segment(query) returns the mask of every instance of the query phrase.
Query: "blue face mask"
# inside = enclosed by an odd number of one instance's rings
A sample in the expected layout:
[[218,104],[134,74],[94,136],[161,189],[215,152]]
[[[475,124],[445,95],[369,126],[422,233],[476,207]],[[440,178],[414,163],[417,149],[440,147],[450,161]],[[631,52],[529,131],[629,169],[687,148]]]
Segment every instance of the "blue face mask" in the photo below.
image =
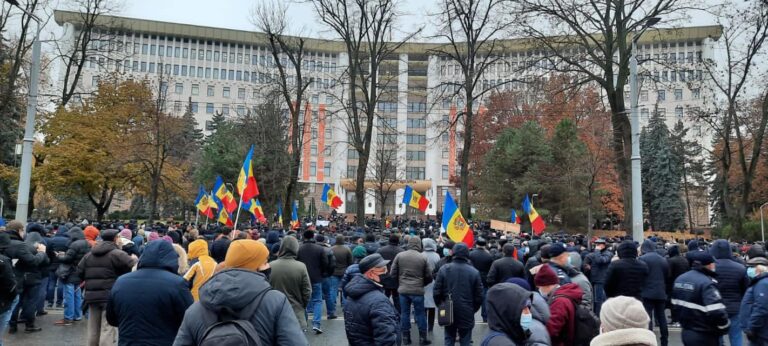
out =
[[443,250],[443,255],[447,257],[448,256],[450,256],[450,253],[451,249],[445,248]]
[[749,267],[748,269],[747,267],[747,272],[746,272],[748,277],[750,278],[754,278],[757,276],[757,272],[755,267]]
[[520,323],[521,327],[525,330],[530,330],[533,320],[532,314],[527,314],[523,313],[525,314],[521,314]]

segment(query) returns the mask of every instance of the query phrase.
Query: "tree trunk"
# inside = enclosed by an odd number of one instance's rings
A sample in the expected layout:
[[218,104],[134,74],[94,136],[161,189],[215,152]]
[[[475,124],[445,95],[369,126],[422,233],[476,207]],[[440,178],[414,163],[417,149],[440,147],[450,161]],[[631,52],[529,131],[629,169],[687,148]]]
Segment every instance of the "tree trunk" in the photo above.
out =
[[150,208],[148,218],[148,224],[154,224],[155,218],[157,211],[157,205],[159,185],[159,181],[160,177],[159,174],[153,174],[150,189]]
[[613,143],[612,147],[614,155],[616,159],[616,168],[619,175],[619,184],[621,188],[623,201],[624,215],[623,225],[630,236],[632,229],[632,207],[631,203],[632,199],[631,182],[631,167],[630,163],[631,155],[631,126],[628,118],[625,114],[626,108],[622,106],[611,113],[611,121],[614,129],[613,134]]
[[360,153],[358,161],[358,165],[356,174],[356,178],[355,187],[356,187],[355,196],[357,204],[356,213],[358,226],[365,226],[365,184],[366,170],[369,158],[368,154]]
[[[292,210],[292,202],[298,183],[298,171],[301,160],[301,137],[299,131],[298,119],[300,110],[301,99],[296,104],[294,111],[291,115],[291,133],[292,133],[290,146],[291,146],[292,163],[290,166],[290,178],[287,186],[286,191],[283,209],[283,214]],[[290,229],[290,217],[286,217],[283,215],[283,226],[286,229]]]

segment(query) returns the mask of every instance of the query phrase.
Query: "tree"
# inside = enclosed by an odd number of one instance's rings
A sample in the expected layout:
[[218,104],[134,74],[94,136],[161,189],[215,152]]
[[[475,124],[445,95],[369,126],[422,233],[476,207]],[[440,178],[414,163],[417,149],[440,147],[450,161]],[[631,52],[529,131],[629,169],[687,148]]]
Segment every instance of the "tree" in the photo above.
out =
[[699,142],[693,139],[689,139],[688,133],[689,129],[684,126],[682,120],[678,121],[670,135],[670,142],[672,154],[677,158],[679,167],[675,168],[681,174],[681,184],[685,205],[689,230],[694,230],[695,226],[695,216],[693,212],[692,201],[692,195],[695,190],[705,188],[707,182],[704,175],[705,171],[704,161],[701,154],[704,150]]
[[[403,41],[391,42],[391,34],[396,28],[397,13],[395,0],[311,0],[320,19],[343,43],[348,61],[346,68],[342,74],[343,95],[347,97],[339,102],[342,106],[341,114],[348,134],[349,144],[358,154],[358,163],[356,175],[355,197],[358,204],[356,212],[358,225],[363,227],[365,220],[365,209],[360,207],[365,199],[365,183],[370,157],[375,119],[379,102],[390,83],[396,83],[399,72],[386,76],[382,68],[386,66],[385,60],[397,60],[396,51],[416,33],[408,34]],[[394,99],[397,95],[385,95]]]
[[[624,201],[631,201],[631,164],[631,129],[624,98],[629,76],[629,59],[631,55],[633,33],[639,32],[651,18],[659,17],[670,18],[683,8],[683,0],[659,0],[615,1],[593,0],[580,1],[560,0],[541,1],[533,0],[515,1],[515,12],[520,16],[517,22],[521,36],[527,38],[541,52],[536,58],[545,62],[544,66],[555,71],[566,73],[574,78],[572,86],[594,83],[602,89],[610,107],[613,133],[613,151]],[[631,231],[631,203],[624,203],[625,225]]]
[[380,208],[380,217],[384,218],[386,215],[386,203],[395,191],[397,187],[396,183],[403,177],[398,175],[398,169],[401,165],[402,161],[398,159],[398,150],[399,146],[393,136],[396,132],[396,130],[387,126],[379,126],[379,136],[377,136],[376,145],[374,149],[375,153],[371,161],[370,174],[375,198]]
[[551,182],[549,189],[550,199],[554,200],[552,213],[561,216],[563,227],[571,225],[589,225],[589,221],[583,218],[586,208],[589,179],[587,168],[588,153],[586,146],[579,137],[575,123],[568,119],[563,119],[557,125],[551,140],[552,165],[548,172]]
[[682,179],[680,158],[673,151],[669,131],[662,116],[659,112],[654,112],[647,127],[641,133],[641,146],[643,198],[648,208],[650,223],[654,230],[669,231],[675,231],[684,228],[684,208],[680,192],[680,186]]

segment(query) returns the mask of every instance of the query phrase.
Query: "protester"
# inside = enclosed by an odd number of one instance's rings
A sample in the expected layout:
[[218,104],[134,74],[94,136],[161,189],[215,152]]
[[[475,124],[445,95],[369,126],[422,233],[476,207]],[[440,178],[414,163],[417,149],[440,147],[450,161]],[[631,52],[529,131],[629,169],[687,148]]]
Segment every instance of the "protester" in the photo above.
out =
[[438,306],[448,299],[450,294],[453,304],[453,313],[454,321],[452,325],[445,327],[444,345],[454,346],[458,334],[460,346],[469,346],[472,339],[472,330],[475,326],[474,315],[481,307],[483,290],[479,272],[469,263],[469,249],[465,243],[457,243],[452,250],[452,260],[440,268],[434,285],[434,299]]
[[[688,271],[690,268],[688,261],[680,253],[680,245],[674,245],[669,248],[668,253],[670,257],[667,259],[670,267],[670,279],[668,283],[668,292],[671,292],[674,281],[681,275]],[[671,320],[670,326],[675,327],[680,327],[679,321],[678,310],[676,309],[671,309]],[[671,306],[671,294],[668,300],[668,306]]]
[[[336,299],[339,295],[340,287],[339,285],[348,266],[352,265],[354,261],[351,250],[345,245],[346,239],[342,234],[335,237],[335,243],[331,249],[335,258],[335,267],[332,276],[328,277],[330,289],[332,296],[331,304],[335,309],[336,303]],[[341,294],[342,304],[343,305],[344,296]]]
[[322,277],[324,268],[328,267],[328,258],[324,248],[316,243],[315,234],[312,230],[306,230],[303,235],[303,243],[299,248],[297,259],[302,262],[306,266],[312,286],[312,293],[308,310],[313,312],[312,329],[316,334],[324,333],[321,328],[322,308],[323,303],[322,294]]
[[427,345],[431,344],[427,336],[427,331],[428,327],[425,312],[424,302],[425,286],[433,281],[431,272],[431,268],[426,258],[420,253],[422,244],[420,238],[413,236],[408,239],[407,251],[401,252],[396,255],[391,265],[391,277],[396,280],[397,284],[400,303],[400,314],[401,328],[403,335],[403,344],[407,345],[411,344],[410,318],[411,306],[413,306],[414,316],[418,328],[420,345]]
[[593,251],[586,256],[584,263],[585,271],[589,270],[589,279],[592,285],[594,296],[594,312],[599,315],[601,306],[606,299],[605,286],[607,271],[613,257],[613,253],[607,248],[605,239],[600,238],[595,241],[595,247]]
[[523,264],[513,257],[516,249],[514,245],[509,242],[502,247],[503,257],[495,260],[490,267],[486,281],[487,281],[488,286],[492,286],[498,283],[505,282],[509,279],[514,277],[521,278],[525,278],[525,270]]
[[344,308],[345,330],[349,345],[372,345],[391,346],[400,345],[401,324],[398,318],[398,314],[390,300],[384,293],[380,283],[381,277],[387,270],[388,261],[379,254],[372,254],[362,259],[358,265],[360,274],[355,274],[344,288],[348,298]]
[[285,294],[303,331],[307,331],[306,309],[309,303],[312,292],[312,287],[309,275],[305,264],[296,259],[299,249],[298,240],[292,236],[286,236],[281,244],[278,253],[278,259],[270,263],[271,271],[269,279],[271,287]]
[[483,322],[487,322],[487,311],[486,296],[489,285],[487,279],[489,272],[494,261],[493,257],[487,249],[487,241],[483,238],[479,238],[476,243],[476,248],[470,251],[470,261],[480,274],[482,285],[483,283],[483,303],[481,307],[481,315]]
[[257,335],[249,335],[250,338],[258,337],[258,342],[262,345],[277,345],[281,346],[296,345],[308,345],[306,338],[302,332],[286,296],[280,291],[272,289],[262,271],[269,269],[267,260],[269,252],[265,245],[257,241],[246,239],[231,242],[222,265],[225,269],[215,274],[200,290],[200,301],[196,302],[186,310],[182,323],[173,345],[178,346],[198,345],[202,342],[205,331],[224,317],[249,320]]
[[731,345],[740,345],[743,343],[742,330],[739,325],[739,311],[743,296],[750,284],[750,279],[746,274],[746,267],[742,264],[734,260],[733,256],[731,252],[731,247],[727,240],[721,239],[717,239],[712,245],[709,250],[711,255],[716,259],[715,263],[717,270],[717,288],[721,295],[728,314],[730,323],[728,337]]
[[528,330],[531,332],[525,345],[530,346],[547,346],[551,345],[551,339],[546,327],[550,317],[550,310],[547,301],[537,292],[533,292],[527,281],[522,278],[513,277],[504,282],[514,284],[519,286],[527,291],[532,292],[531,310],[533,319],[530,323]]
[[40,266],[48,263],[45,244],[33,244],[24,241],[25,235],[24,226],[19,222],[14,220],[7,224],[5,234],[9,235],[10,241],[4,248],[0,249],[5,256],[15,261],[14,270],[19,298],[18,303],[13,307],[9,324],[9,333],[15,333],[17,329],[17,324],[19,317],[25,321],[25,332],[38,332],[42,329],[34,324],[37,310],[37,299],[39,295],[39,280]]
[[[434,328],[436,308],[437,307],[435,303],[433,294],[434,292],[434,280],[424,287],[424,304],[427,318],[428,332],[432,332]],[[432,238],[423,238],[422,243],[423,250],[422,254],[426,259],[429,266],[431,275],[434,277],[434,268],[440,260],[440,256],[436,252],[437,248],[437,244]]]
[[739,325],[741,329],[746,335],[750,346],[768,345],[768,299],[766,299],[768,293],[768,259],[756,256],[747,261],[747,275],[751,280],[750,285],[746,292],[740,305],[739,318]]
[[661,338],[660,346],[667,346],[669,334],[665,311],[667,298],[667,291],[670,274],[668,262],[656,251],[657,247],[654,241],[646,239],[640,248],[643,255],[639,257],[639,260],[647,265],[648,269],[648,274],[641,292],[642,303],[645,308],[648,315],[651,319],[648,328],[653,331],[653,321],[659,326]]
[[500,283],[489,289],[487,294],[489,308],[488,317],[488,326],[490,331],[483,341],[483,345],[492,346],[521,345],[541,346],[548,345],[547,343],[534,342],[530,340],[544,337],[539,335],[534,335],[531,328],[534,321],[532,309],[532,293],[518,285],[510,283]]
[[182,275],[186,274],[189,269],[188,258],[187,254],[183,247],[179,244],[173,243],[172,246],[178,257],[177,258],[178,266],[178,270],[177,274]]
[[644,262],[637,260],[638,253],[636,245],[632,240],[622,242],[618,247],[617,252],[619,259],[610,263],[606,274],[605,289],[607,297],[627,296],[642,300],[642,290],[649,272],[648,265]]
[[56,273],[57,270],[61,264],[61,262],[57,254],[60,253],[64,253],[68,250],[68,246],[70,242],[70,238],[68,232],[70,228],[68,225],[60,225],[56,230],[54,236],[51,238],[47,247],[47,252],[53,254],[53,258],[49,256],[50,263],[49,272],[49,278],[46,296],[47,304],[47,308],[63,308],[64,302],[64,296],[63,292],[65,283],[60,279]]
[[17,286],[17,282],[13,268],[12,260],[4,254],[6,249],[10,246],[11,242],[9,235],[3,231],[0,231],[0,346],[2,346],[3,338],[14,308],[19,303],[19,296]]
[[76,272],[76,269],[81,260],[91,251],[91,247],[89,243],[85,238],[83,231],[78,227],[71,227],[68,232],[70,242],[65,253],[59,253],[58,258],[60,262],[57,272],[64,285],[64,315],[62,320],[55,322],[56,325],[63,326],[71,326],[73,322],[82,320],[83,315],[81,306],[82,304],[82,293],[80,285],[82,280]]
[[550,307],[550,316],[547,326],[547,330],[550,336],[553,346],[574,345],[575,325],[575,315],[576,305],[581,304],[583,293],[579,285],[572,283],[560,285],[560,281],[555,272],[547,265],[543,265],[534,277],[534,281],[536,286],[543,297],[548,300]]
[[385,295],[392,300],[396,309],[400,312],[400,302],[398,294],[397,279],[391,275],[391,264],[398,253],[405,251],[399,245],[400,239],[398,235],[393,234],[389,236],[387,244],[380,247],[377,251],[384,259],[388,261],[388,272],[383,275],[381,279],[381,283],[384,289]]
[[184,275],[184,279],[191,283],[191,293],[195,302],[199,300],[199,288],[213,276],[217,264],[208,253],[208,244],[203,240],[199,239],[189,243],[189,260],[194,262],[189,269]]
[[601,328],[601,334],[594,338],[589,345],[593,346],[657,346],[656,336],[648,327],[650,319],[642,303],[635,298],[623,296],[618,296],[607,300],[602,306],[600,314]]
[[[212,258],[218,263],[222,263],[225,259],[229,247],[231,243],[230,235],[232,232],[232,230],[228,228],[222,228],[214,241],[210,245],[210,253]],[[150,235],[150,241],[152,241],[152,235]]]
[[352,252],[355,263],[349,266],[345,272],[341,282],[340,286],[342,290],[342,296],[346,299],[347,295],[344,289],[354,276],[354,275],[361,274],[359,270],[359,262],[368,255],[367,250],[362,246],[356,246]]
[[590,309],[594,308],[592,303],[593,299],[592,288],[587,277],[582,273],[571,266],[571,253],[567,251],[563,244],[559,243],[551,244],[549,251],[549,260],[547,263],[555,272],[559,279],[560,286],[569,283],[576,283],[581,289],[583,293],[582,298],[583,304]]
[[327,320],[332,320],[338,318],[335,314],[336,310],[336,299],[338,292],[332,290],[333,280],[333,275],[336,269],[336,259],[328,238],[321,234],[317,234],[315,237],[317,244],[323,248],[327,261],[321,272],[322,282],[321,280],[322,295],[322,299],[325,303]]
[[164,242],[154,242],[147,245],[138,263],[136,271],[118,277],[111,290],[106,312],[106,318],[109,324],[118,328],[119,336],[118,340],[121,345],[168,345],[172,344],[180,326],[186,309],[193,303],[193,299],[184,279],[178,275],[178,256],[173,246]]

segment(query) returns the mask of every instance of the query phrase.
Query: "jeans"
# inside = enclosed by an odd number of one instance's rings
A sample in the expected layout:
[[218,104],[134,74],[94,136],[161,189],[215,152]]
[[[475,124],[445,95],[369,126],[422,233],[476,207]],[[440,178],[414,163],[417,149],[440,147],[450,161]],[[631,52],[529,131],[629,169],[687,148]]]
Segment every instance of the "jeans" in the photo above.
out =
[[0,346],[4,345],[2,341],[6,331],[9,321],[14,310],[19,301],[19,295],[16,295],[14,299],[10,305],[9,309],[4,312],[0,315]]
[[487,305],[486,301],[487,297],[487,293],[488,289],[486,285],[484,283],[483,288],[483,296],[481,308],[481,315],[483,322],[487,322]]
[[649,328],[652,332],[654,330],[653,325],[655,321],[659,326],[661,336],[660,340],[661,340],[660,346],[667,346],[669,333],[665,313],[666,304],[666,300],[647,299],[643,299],[643,304],[646,311],[651,319],[649,324]]
[[42,285],[38,284],[37,285],[25,286],[22,293],[21,292],[20,302],[13,311],[10,322],[9,324],[13,326],[17,325],[19,318],[23,319],[27,327],[32,327],[34,324],[37,311],[37,304],[40,290]]
[[[729,340],[731,345],[743,345],[743,336],[742,331],[740,327],[739,318],[738,314],[729,316],[730,324],[728,335]],[[720,345],[724,345],[724,338],[722,335],[720,338]]]
[[[328,316],[336,315],[336,306],[338,295],[339,295],[338,288],[341,278],[341,277],[336,276],[332,276],[323,279],[323,289],[324,299],[326,302],[326,308]],[[342,303],[343,306],[343,300]]]
[[316,283],[312,285],[312,292],[311,296],[310,303],[307,309],[312,311],[313,315],[312,326],[315,327],[320,328],[320,323],[322,315],[322,306],[323,302],[322,297],[322,283]]
[[82,307],[82,299],[81,290],[79,285],[71,284],[68,283],[64,285],[64,319],[72,321],[76,320],[80,320],[83,318]]
[[604,303],[606,299],[606,295],[604,289],[604,284],[600,283],[593,284],[594,304],[594,311],[597,316],[599,316],[601,307],[603,303]]
[[424,301],[424,295],[413,295],[399,294],[400,308],[400,313],[401,329],[403,333],[410,334],[410,317],[411,305],[413,305],[414,313],[417,326],[419,331],[423,332],[427,331],[427,322],[425,314]]
[[37,313],[41,313],[45,311],[45,300],[47,292],[47,289],[49,281],[49,278],[50,277],[46,276],[41,279],[40,285],[40,289],[38,290],[37,305]]
[[457,334],[458,333],[460,346],[470,346],[472,339],[472,328],[466,329],[459,329],[455,327],[451,326],[446,326],[445,329],[444,346],[454,346]]
[[697,332],[687,329],[683,329],[681,333],[681,339],[684,345],[689,346],[718,346],[719,344],[718,337],[717,339],[716,335],[710,334]]
[[55,273],[55,271],[51,271],[49,274],[49,279],[46,294],[46,299],[49,306],[53,306],[55,304],[59,306],[63,305],[64,296],[63,291],[64,286],[64,282],[59,279]]

